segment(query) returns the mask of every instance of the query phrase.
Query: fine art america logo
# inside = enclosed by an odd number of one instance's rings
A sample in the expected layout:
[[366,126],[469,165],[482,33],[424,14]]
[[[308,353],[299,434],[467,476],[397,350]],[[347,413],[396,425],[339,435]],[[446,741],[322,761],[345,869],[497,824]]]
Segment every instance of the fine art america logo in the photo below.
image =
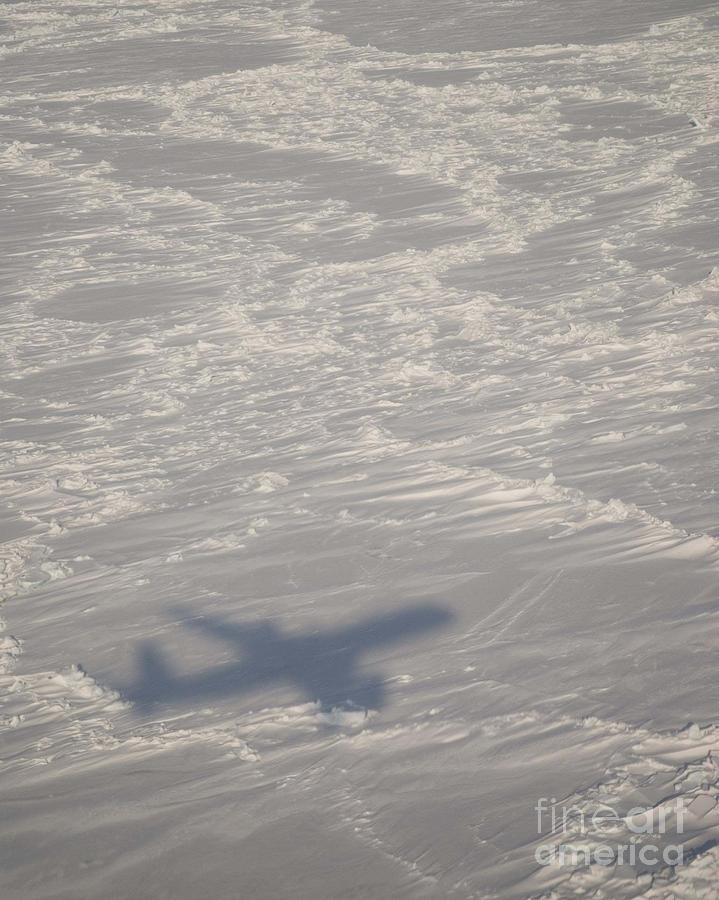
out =
[[682,798],[676,798],[670,808],[660,807],[649,809],[636,807],[621,815],[609,805],[600,804],[588,811],[577,806],[558,806],[556,798],[540,798],[535,806],[538,833],[542,834],[549,830],[553,836],[562,836],[558,842],[539,844],[535,851],[535,860],[542,866],[569,866],[574,867],[595,865],[610,866],[620,865],[639,866],[649,869],[664,865],[673,866],[683,865],[683,844],[668,843],[665,836],[668,831],[673,835],[681,835],[684,831],[684,819],[687,807]]

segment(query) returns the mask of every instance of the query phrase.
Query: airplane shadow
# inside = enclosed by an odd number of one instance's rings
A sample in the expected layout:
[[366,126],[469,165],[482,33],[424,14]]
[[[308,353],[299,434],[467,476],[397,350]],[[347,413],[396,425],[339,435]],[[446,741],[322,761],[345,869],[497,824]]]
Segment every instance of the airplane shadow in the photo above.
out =
[[324,710],[345,706],[379,710],[386,702],[384,680],[380,674],[367,675],[361,671],[361,657],[366,651],[395,643],[446,625],[452,618],[450,611],[434,605],[420,605],[398,612],[369,618],[349,627],[298,635],[284,635],[274,622],[265,620],[244,624],[235,624],[207,615],[184,622],[185,626],[230,645],[237,650],[237,659],[205,670],[199,673],[183,674],[173,669],[155,641],[144,642],[138,651],[138,675],[133,685],[121,692],[141,710],[146,711],[161,704],[213,699],[242,694],[266,686],[284,683],[296,686],[306,700],[319,703]]

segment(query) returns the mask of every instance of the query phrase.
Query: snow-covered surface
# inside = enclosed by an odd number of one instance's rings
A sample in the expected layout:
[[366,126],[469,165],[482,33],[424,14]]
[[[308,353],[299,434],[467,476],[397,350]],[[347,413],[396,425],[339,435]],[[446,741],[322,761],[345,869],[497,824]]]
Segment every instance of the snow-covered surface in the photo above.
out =
[[[716,694],[719,549],[717,176],[718,14],[715,3],[690,0],[269,0],[35,1],[5,3],[0,11],[3,199],[1,349],[3,378],[2,609],[0,644],[0,895],[4,900],[326,898],[716,897],[719,878],[719,706]],[[690,805],[683,866],[661,871],[632,866],[538,866],[537,799],[556,798],[580,808]]]

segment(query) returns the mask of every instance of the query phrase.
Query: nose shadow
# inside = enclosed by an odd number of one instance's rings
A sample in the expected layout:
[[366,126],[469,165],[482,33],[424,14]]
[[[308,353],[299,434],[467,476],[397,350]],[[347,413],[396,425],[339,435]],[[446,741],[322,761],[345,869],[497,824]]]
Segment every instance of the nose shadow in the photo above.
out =
[[145,710],[171,702],[215,699],[242,694],[282,683],[294,685],[307,701],[318,702],[324,710],[345,706],[380,709],[386,702],[384,679],[380,674],[366,674],[361,669],[361,657],[367,651],[389,645],[444,626],[453,619],[449,610],[433,605],[418,605],[399,612],[368,618],[346,628],[285,635],[273,621],[267,619],[244,624],[236,624],[214,616],[203,616],[184,622],[185,626],[231,646],[236,651],[236,659],[192,674],[181,674],[163,653],[156,641],[144,641],[137,653],[138,671],[134,683],[122,693],[140,709]]

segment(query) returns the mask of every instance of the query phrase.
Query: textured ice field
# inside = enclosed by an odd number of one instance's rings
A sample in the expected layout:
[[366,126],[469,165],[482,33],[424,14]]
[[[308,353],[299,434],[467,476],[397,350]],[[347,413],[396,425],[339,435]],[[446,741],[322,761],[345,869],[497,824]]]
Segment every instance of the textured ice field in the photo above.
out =
[[[0,525],[0,897],[4,900],[469,900],[473,898],[716,898],[719,894],[719,453],[719,228],[719,8],[701,0],[216,0],[34,0],[0,5],[2,471]],[[683,846],[683,866],[539,864],[536,848],[561,837],[591,849],[635,838],[628,812],[636,807],[661,809],[668,825],[660,840]],[[590,812],[605,803],[618,812],[613,827],[553,836],[534,808],[543,797]],[[679,835],[678,808],[689,808]]]

